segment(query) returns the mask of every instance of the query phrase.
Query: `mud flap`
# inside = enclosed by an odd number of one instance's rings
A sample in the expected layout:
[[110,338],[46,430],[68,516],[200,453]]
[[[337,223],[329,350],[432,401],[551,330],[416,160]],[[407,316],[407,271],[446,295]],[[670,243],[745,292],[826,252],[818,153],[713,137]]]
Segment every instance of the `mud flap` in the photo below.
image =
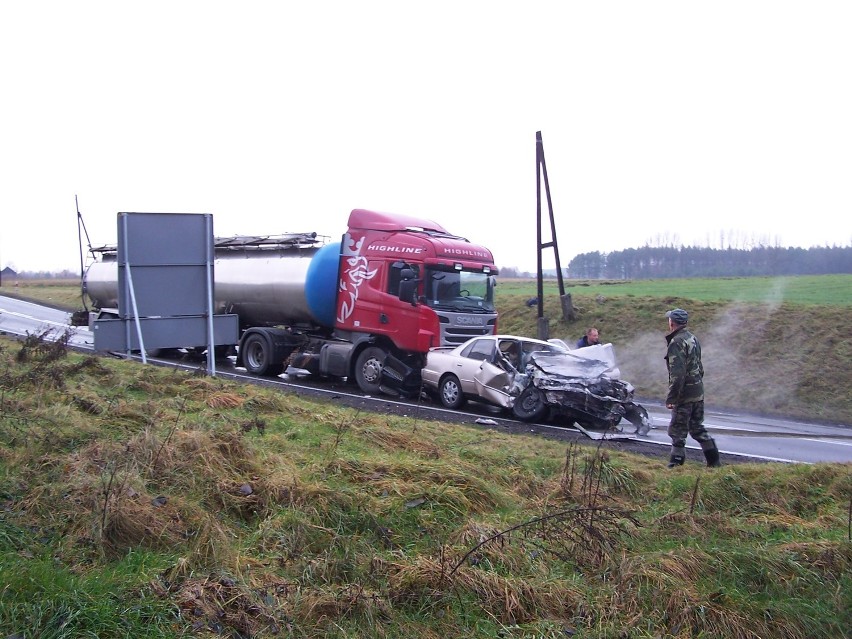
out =
[[385,359],[381,373],[381,382],[380,386],[382,393],[409,398],[419,397],[421,390],[421,381],[420,368],[414,368],[393,355],[389,353]]
[[640,405],[631,402],[625,405],[625,411],[624,418],[632,424],[635,428],[635,434],[642,436],[646,435],[652,427],[652,421],[646,409]]

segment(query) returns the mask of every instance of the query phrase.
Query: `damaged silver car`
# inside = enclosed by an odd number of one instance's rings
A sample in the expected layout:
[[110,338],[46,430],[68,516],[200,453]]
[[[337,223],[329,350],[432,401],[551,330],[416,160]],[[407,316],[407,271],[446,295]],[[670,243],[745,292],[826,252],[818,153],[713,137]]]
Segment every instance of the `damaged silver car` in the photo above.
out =
[[601,344],[571,351],[558,355],[541,353],[532,355],[524,370],[516,375],[513,381],[514,390],[517,394],[512,405],[513,415],[523,420],[541,419],[549,411],[560,415],[587,428],[608,429],[616,427],[623,418],[631,423],[638,434],[645,435],[651,429],[651,421],[646,409],[634,401],[634,386],[621,379],[611,344]]
[[476,337],[456,347],[435,348],[428,353],[426,364],[421,373],[423,385],[447,408],[458,409],[468,400],[480,401],[512,412],[516,418],[525,421],[560,419],[588,428],[601,429],[614,428],[625,418],[644,436],[652,426],[646,409],[634,401],[634,387],[621,379],[611,344],[604,344],[570,351],[560,340],[545,341],[509,335]]

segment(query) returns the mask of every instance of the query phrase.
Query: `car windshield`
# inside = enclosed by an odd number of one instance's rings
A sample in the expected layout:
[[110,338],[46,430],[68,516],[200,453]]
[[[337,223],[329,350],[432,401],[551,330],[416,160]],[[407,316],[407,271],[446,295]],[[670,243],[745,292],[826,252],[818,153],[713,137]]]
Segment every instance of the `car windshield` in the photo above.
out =
[[480,272],[445,270],[426,268],[424,282],[424,294],[428,305],[439,310],[472,312],[470,311],[494,312],[494,276]]

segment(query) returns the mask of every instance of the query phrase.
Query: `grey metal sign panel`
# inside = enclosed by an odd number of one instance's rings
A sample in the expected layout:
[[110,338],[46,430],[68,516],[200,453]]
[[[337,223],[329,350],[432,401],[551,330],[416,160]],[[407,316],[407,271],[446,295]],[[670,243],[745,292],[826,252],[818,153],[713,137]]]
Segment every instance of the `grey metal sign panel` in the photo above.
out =
[[118,244],[117,259],[118,265],[119,315],[123,318],[136,317],[194,315],[211,313],[215,310],[210,308],[212,293],[210,289],[214,256],[212,214],[118,213]]
[[151,213],[118,213],[118,245],[117,260],[119,264],[128,263],[135,266],[204,265],[212,255],[213,235],[211,214]]
[[[214,255],[212,214],[141,213],[118,213],[118,293],[119,320],[100,320],[93,325],[96,350],[141,351],[144,363],[147,350],[158,348],[197,348],[205,345],[211,351],[215,345],[236,344],[239,332],[238,319],[236,315],[214,315],[213,284]],[[215,357],[208,359],[208,371],[215,376]]]
[[[157,348],[184,347],[208,347],[208,318],[201,316],[142,318],[138,322],[142,333],[142,340],[146,351]],[[132,320],[116,319],[95,320],[93,327],[94,347],[96,351],[137,351],[141,349],[136,322]],[[239,320],[238,315],[215,315],[213,319],[213,345],[230,345],[238,342]]]
[[[208,291],[206,267],[196,265],[155,265],[141,266],[137,264],[127,265],[118,266],[119,290],[118,306],[121,318],[182,315],[196,315],[205,313],[208,307]],[[132,295],[128,280],[127,269],[131,269],[132,285]]]

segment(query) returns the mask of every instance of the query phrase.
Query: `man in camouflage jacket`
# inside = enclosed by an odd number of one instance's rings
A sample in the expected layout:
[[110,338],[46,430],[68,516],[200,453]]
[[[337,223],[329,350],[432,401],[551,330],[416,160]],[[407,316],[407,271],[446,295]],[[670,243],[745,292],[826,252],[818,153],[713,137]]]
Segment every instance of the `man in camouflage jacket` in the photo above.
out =
[[704,395],[703,378],[704,372],[699,341],[686,327],[688,320],[688,314],[685,310],[677,308],[667,312],[669,332],[666,337],[668,347],[665,359],[667,363],[669,383],[665,406],[673,411],[668,431],[672,444],[668,467],[672,468],[683,464],[685,460],[685,447],[687,434],[700,443],[708,466],[713,467],[720,466],[719,452],[713,439],[704,427]]

